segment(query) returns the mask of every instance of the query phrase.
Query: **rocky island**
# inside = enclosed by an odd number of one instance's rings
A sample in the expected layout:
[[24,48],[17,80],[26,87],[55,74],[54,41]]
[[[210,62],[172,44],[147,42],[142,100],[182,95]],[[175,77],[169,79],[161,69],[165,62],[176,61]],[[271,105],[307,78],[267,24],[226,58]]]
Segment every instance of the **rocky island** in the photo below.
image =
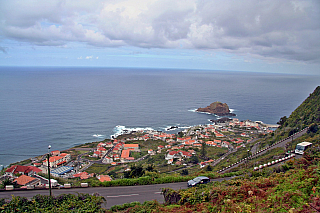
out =
[[236,114],[230,112],[230,110],[227,104],[216,101],[217,102],[212,103],[208,106],[204,108],[199,108],[195,111],[200,112],[205,112],[217,115],[218,116],[236,116]]

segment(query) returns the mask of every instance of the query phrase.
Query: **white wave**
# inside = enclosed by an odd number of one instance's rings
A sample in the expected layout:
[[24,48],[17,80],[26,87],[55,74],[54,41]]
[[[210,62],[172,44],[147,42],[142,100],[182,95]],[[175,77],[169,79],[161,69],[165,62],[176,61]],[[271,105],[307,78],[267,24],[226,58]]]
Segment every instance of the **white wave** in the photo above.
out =
[[91,136],[94,136],[92,137],[101,138],[105,136],[106,135],[96,134],[95,134]]
[[118,125],[112,130],[116,133],[112,135],[111,134],[111,138],[115,138],[120,135],[124,134],[128,134],[132,132],[145,131],[154,130],[153,128],[149,127],[142,128],[140,127],[130,128],[126,128],[126,127],[122,125]]
[[191,109],[187,111],[193,112],[196,112],[197,109]]
[[229,109],[231,114],[232,113],[237,110],[234,109]]

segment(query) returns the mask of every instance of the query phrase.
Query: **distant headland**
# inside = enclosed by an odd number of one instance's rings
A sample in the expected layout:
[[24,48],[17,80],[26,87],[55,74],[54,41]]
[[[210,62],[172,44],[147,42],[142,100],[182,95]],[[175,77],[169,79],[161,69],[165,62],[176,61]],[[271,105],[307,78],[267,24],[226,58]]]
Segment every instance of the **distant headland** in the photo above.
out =
[[204,108],[199,108],[195,111],[200,112],[205,112],[217,115],[218,116],[236,116],[236,114],[230,112],[229,106],[225,103],[222,103],[217,101],[210,104],[210,105]]

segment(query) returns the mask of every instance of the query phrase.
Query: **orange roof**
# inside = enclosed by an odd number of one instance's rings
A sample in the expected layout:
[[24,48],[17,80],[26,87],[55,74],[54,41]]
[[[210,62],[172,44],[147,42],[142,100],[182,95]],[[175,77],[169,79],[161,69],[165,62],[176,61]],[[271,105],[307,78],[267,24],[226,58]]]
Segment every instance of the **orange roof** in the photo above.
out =
[[37,178],[29,177],[31,176],[22,175],[21,176],[15,179],[14,182],[15,180],[17,184],[20,185],[25,185],[30,182],[36,179]]
[[111,179],[109,175],[100,175],[99,180],[100,181],[102,182],[107,181],[111,181]]
[[66,153],[61,153],[60,156],[63,157],[69,155]]
[[128,158],[130,154],[130,150],[123,150],[121,156],[121,158]]
[[[49,158],[49,162],[54,162],[61,159],[63,157],[58,156],[54,156]],[[43,162],[47,162],[47,159],[43,161]]]
[[138,148],[139,148],[139,144],[124,144],[124,147],[127,148],[131,147]]

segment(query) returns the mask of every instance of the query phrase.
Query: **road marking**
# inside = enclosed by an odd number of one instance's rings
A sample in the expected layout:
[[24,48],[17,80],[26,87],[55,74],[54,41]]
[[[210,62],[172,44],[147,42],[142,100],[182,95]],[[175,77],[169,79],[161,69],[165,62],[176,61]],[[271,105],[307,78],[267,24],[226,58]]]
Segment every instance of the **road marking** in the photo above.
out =
[[107,199],[109,197],[110,198],[123,197],[136,196],[140,194],[129,194],[127,195],[123,195],[111,196],[107,196]]

